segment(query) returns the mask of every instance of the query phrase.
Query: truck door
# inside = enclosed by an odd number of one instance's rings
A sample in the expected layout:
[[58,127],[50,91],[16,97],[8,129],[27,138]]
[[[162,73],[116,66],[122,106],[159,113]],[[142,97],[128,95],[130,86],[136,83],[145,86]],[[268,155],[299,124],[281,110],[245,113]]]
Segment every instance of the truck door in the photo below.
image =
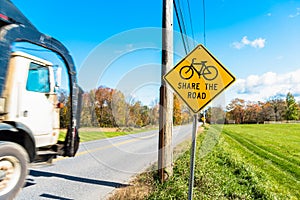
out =
[[36,143],[38,147],[52,144],[56,142],[53,138],[53,124],[54,120],[53,118],[55,111],[53,99],[51,92],[50,75],[49,67],[34,62],[30,62],[29,67],[27,80],[26,84],[26,88],[20,98],[22,99],[22,107],[21,111],[22,115],[22,121],[32,130],[34,135],[36,139]]

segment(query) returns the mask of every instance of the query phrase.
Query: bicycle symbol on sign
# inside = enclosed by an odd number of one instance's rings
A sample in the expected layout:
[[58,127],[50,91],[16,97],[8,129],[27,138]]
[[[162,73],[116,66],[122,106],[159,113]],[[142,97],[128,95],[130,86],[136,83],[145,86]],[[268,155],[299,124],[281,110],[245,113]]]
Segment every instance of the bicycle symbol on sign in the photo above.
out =
[[[195,71],[198,75],[200,79],[201,75],[207,80],[210,81],[214,80],[218,75],[218,71],[216,67],[212,66],[206,66],[206,64],[204,64],[208,61],[202,61],[199,63],[197,63],[195,62],[196,58],[193,58],[192,60],[192,64],[189,66],[185,66],[181,68],[179,72],[182,79],[189,80],[194,74]],[[202,65],[201,69],[199,71],[193,66],[196,65]]]

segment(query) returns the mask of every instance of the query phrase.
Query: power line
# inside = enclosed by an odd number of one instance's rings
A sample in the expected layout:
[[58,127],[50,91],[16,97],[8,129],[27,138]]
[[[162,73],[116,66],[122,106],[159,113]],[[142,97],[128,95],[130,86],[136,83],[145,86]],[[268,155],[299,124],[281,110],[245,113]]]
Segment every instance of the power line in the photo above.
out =
[[183,28],[183,29],[185,40],[187,47],[188,51],[190,51],[190,48],[188,40],[186,28],[184,16],[181,8],[182,7],[180,2],[181,1],[177,0],[179,9],[180,17],[181,15],[181,20]]
[[180,19],[178,13],[177,6],[175,0],[173,0],[173,2],[175,10],[176,16],[180,31],[183,43],[184,49],[185,49],[185,53],[188,54],[188,52],[185,41],[181,25]]

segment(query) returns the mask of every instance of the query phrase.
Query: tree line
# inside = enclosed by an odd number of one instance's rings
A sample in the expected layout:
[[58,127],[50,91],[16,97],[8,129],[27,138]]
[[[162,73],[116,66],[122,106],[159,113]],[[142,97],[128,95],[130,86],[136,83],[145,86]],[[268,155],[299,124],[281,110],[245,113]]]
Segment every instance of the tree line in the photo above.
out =
[[[80,123],[81,127],[142,127],[150,125],[159,125],[159,103],[154,101],[152,106],[143,105],[141,101],[130,98],[126,98],[122,92],[108,87],[101,86],[98,88],[84,93],[82,97],[82,107]],[[190,112],[181,102],[177,96],[174,97],[173,120],[175,125],[177,125],[190,122],[192,117]],[[60,110],[60,116],[61,128],[64,128],[68,126],[68,121],[69,111],[67,105]],[[69,100],[66,96],[64,91],[59,95],[65,97],[60,100],[65,104],[69,104]]]
[[208,122],[215,123],[233,123],[237,124],[252,123],[263,123],[267,121],[273,121],[296,120],[300,120],[300,104],[296,102],[295,98],[292,93],[288,92],[285,98],[277,97],[273,97],[265,102],[260,101],[256,102],[252,101],[246,101],[242,99],[238,98],[233,99],[226,107],[226,110],[216,107],[208,109],[206,113]]
[[[153,103],[151,106],[143,105],[141,101],[126,97],[121,91],[104,86],[100,86],[99,88],[83,93],[81,119],[81,127],[142,127],[152,125],[157,126],[159,123],[159,106],[158,101]],[[210,107],[203,113],[199,115],[199,120],[203,119],[204,114],[208,123],[234,123],[238,124],[245,123],[262,123],[266,121],[299,120],[300,116],[300,105],[296,101],[294,97],[291,93],[288,93],[285,99],[275,97],[265,102],[255,102],[247,101],[238,98],[234,99],[227,105],[225,110],[221,107]],[[186,124],[191,122],[193,114],[177,95],[174,94],[173,119],[174,125]],[[68,106],[64,106],[60,111],[61,128],[66,128],[68,125],[69,114]],[[69,98],[67,98],[66,92],[60,92],[60,101],[65,104],[69,104]]]

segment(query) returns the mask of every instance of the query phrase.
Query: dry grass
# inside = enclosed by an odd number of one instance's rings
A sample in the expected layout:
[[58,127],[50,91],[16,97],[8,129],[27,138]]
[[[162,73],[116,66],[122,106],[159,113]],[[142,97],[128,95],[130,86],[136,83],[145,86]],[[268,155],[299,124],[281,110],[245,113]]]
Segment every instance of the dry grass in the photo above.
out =
[[116,189],[108,199],[109,200],[125,200],[123,199],[130,200],[142,200],[146,199],[149,194],[153,191],[154,183],[154,178],[151,172],[146,172],[139,175],[135,179],[130,182],[129,186],[121,188]]

